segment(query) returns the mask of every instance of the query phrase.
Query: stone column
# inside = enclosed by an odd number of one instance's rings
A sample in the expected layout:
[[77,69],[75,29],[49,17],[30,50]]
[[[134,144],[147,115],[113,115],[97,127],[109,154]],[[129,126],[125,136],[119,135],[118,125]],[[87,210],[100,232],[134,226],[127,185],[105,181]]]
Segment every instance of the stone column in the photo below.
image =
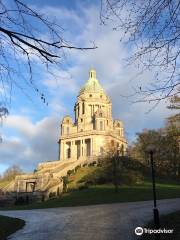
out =
[[23,187],[23,192],[27,191],[26,190],[26,181],[23,181],[23,185],[22,183]]
[[58,160],[60,160],[60,139],[58,142]]
[[75,154],[75,141],[71,141],[71,159],[74,160],[76,159]]
[[84,156],[84,140],[82,138],[81,143],[81,160]]
[[17,191],[19,194],[20,187],[19,180],[17,180]]
[[61,139],[60,150],[60,159],[63,160],[63,141]]
[[90,156],[94,155],[93,154],[93,138],[90,138]]

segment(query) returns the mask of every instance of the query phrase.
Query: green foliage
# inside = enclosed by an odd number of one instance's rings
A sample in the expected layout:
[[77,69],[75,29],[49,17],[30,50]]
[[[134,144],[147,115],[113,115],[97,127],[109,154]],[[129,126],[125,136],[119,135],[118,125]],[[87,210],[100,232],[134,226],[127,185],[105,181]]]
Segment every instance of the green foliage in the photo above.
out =
[[[74,174],[75,170],[68,170],[67,173],[68,177],[69,176],[73,174]],[[77,170],[76,169],[76,171],[77,171]]]
[[91,172],[83,177],[79,180],[80,183],[85,182],[88,184],[104,184],[110,182],[112,182],[112,178],[111,177],[108,173],[107,169],[105,168],[100,167],[96,167],[93,172]]
[[62,177],[63,185],[63,193],[66,193],[67,192],[68,182],[68,176],[64,176]]
[[79,165],[75,167],[74,171],[77,172],[78,169],[82,167]]
[[154,156],[156,172],[159,177],[170,177],[177,180],[180,180],[180,128],[170,122],[168,122],[166,126],[162,129],[154,130],[145,130],[141,133],[138,133],[136,141],[133,146],[130,150],[130,156],[135,159],[136,159],[148,167],[149,163],[149,153],[147,152],[148,146],[153,145],[155,149]]
[[78,188],[78,190],[82,190],[90,188],[88,187],[90,186],[86,183],[82,183],[84,184],[80,184]]
[[126,172],[125,170],[119,179],[119,183],[122,184],[130,185],[139,184],[143,182],[144,178],[144,177],[140,172],[131,170],[126,170]]
[[88,166],[90,166],[88,167],[95,166],[97,164],[96,161],[91,162]]
[[49,195],[49,199],[55,198],[56,196],[56,192],[50,192]]
[[90,173],[94,172],[96,168],[97,167],[86,167],[88,166],[80,168],[76,171],[76,173],[70,176],[68,176],[68,188],[70,191],[76,189],[78,189],[82,182],[81,181],[82,178]]
[[[147,174],[147,169],[143,164],[128,157],[120,157],[117,164],[116,169],[116,182],[118,185],[127,184],[133,184],[139,182],[140,182],[144,179],[144,175]],[[110,183],[114,183],[114,171],[113,167],[114,167],[112,160],[108,159],[104,159],[104,163],[102,159],[100,163],[99,162],[99,167],[95,167],[94,169],[95,170],[88,173],[82,177],[79,181],[79,183],[83,183],[84,182],[91,185],[102,184]]]

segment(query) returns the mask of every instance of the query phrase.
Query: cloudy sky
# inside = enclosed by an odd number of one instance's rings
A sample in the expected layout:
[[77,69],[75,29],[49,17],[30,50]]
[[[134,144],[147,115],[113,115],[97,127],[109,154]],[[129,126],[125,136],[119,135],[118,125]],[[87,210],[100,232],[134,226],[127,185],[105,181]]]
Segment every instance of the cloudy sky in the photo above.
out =
[[171,113],[166,109],[167,102],[162,102],[153,110],[149,112],[152,107],[149,103],[134,103],[138,97],[125,97],[133,94],[134,88],[141,86],[145,87],[152,79],[152,73],[148,71],[138,76],[138,71],[135,66],[127,66],[125,59],[131,54],[130,50],[124,43],[120,42],[121,32],[113,31],[111,23],[105,26],[100,24],[99,12],[100,8],[96,1],[75,1],[41,0],[37,1],[29,0],[28,3],[38,10],[49,15],[50,17],[55,16],[57,21],[62,25],[65,30],[65,37],[78,46],[91,46],[94,41],[98,49],[87,51],[67,51],[65,60],[62,65],[51,69],[55,75],[47,74],[46,69],[39,67],[39,71],[36,72],[40,87],[46,95],[49,105],[47,106],[43,105],[32,89],[28,89],[28,97],[21,91],[17,89],[13,89],[10,110],[10,114],[4,121],[0,129],[3,141],[0,145],[0,174],[9,166],[16,164],[22,167],[24,171],[31,171],[36,168],[38,162],[50,160],[56,160],[58,156],[58,147],[57,143],[59,134],[60,121],[65,114],[70,114],[73,118],[73,107],[80,88],[88,79],[89,68],[94,67],[97,72],[97,77],[107,93],[111,98],[113,105],[113,117],[121,119],[124,122],[126,135],[130,143],[135,139],[135,134],[145,128],[159,128],[164,124],[165,118]]

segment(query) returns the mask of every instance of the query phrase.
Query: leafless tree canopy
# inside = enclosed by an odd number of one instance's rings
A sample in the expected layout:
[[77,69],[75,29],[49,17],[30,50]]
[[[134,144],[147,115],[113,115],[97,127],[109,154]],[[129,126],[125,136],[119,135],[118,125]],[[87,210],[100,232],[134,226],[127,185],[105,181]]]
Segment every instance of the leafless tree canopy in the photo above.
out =
[[95,48],[95,46],[85,47],[74,46],[74,45],[64,39],[63,34],[64,31],[62,27],[56,23],[56,21],[49,18],[46,15],[39,13],[39,11],[32,6],[27,5],[21,0],[12,0],[8,1],[4,0],[0,0],[0,117],[7,114],[12,88],[15,86],[19,88],[25,93],[25,85],[28,85],[33,88],[37,92],[44,103],[47,103],[44,95],[38,88],[33,80],[33,63],[34,59],[38,60],[39,62],[47,67],[51,64],[61,63],[64,57],[64,49],[86,50]]
[[130,59],[130,61],[139,64],[143,67],[143,70],[152,70],[154,73],[154,81],[151,87],[144,89],[139,88],[138,92],[141,92],[144,96],[145,101],[151,101],[164,99],[180,93],[180,69],[179,71],[180,63],[180,0],[101,0],[101,12],[100,16],[102,24],[107,24],[109,20],[116,22],[114,29],[115,30],[123,32],[123,37],[134,50],[133,56]]

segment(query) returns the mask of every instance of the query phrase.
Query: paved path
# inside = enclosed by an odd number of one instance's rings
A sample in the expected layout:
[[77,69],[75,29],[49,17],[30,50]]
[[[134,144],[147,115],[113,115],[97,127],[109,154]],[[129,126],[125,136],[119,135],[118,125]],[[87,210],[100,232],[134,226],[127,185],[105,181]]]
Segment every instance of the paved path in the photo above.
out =
[[[32,210],[4,211],[0,211],[0,215],[4,215],[21,218],[26,221],[25,227],[9,237],[10,240],[126,240],[137,239],[134,233],[134,227],[141,226],[152,218],[152,201],[146,201],[142,202],[120,203],[115,204],[74,207],[47,209]],[[172,212],[176,210],[180,210],[180,199],[170,199],[168,200],[162,200],[158,201],[158,206],[161,214]]]

